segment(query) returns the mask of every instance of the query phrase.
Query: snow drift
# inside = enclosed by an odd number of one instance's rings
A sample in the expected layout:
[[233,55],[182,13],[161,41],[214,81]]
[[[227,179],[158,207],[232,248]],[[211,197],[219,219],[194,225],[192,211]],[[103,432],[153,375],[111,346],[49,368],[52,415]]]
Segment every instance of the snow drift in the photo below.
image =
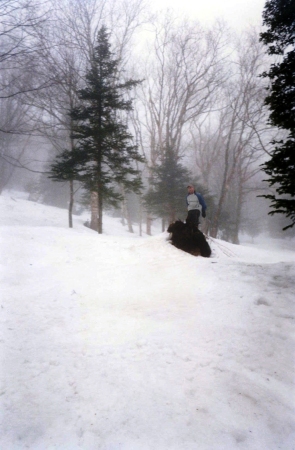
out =
[[294,388],[295,257],[294,242],[277,242],[275,246],[236,246],[217,240],[209,242],[213,252],[210,258],[194,257],[175,248],[168,241],[167,232],[143,238],[127,233],[118,220],[107,217],[104,224],[105,234],[99,235],[83,226],[83,218],[76,216],[73,229],[67,229],[67,211],[26,201],[16,194],[8,193],[0,197],[1,261],[0,343],[1,359],[1,420],[0,449],[117,450],[218,450],[229,449],[260,450],[295,449]]

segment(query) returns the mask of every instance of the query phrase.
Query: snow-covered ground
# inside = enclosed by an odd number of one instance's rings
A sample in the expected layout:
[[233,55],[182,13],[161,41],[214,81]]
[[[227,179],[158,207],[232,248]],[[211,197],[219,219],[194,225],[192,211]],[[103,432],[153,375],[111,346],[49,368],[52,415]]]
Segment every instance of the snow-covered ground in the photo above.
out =
[[194,257],[178,250],[169,244],[166,233],[140,238],[127,232],[118,219],[104,217],[105,234],[99,235],[83,226],[83,217],[74,217],[74,229],[67,229],[67,211],[27,201],[9,192],[0,197],[1,263],[0,339],[1,385],[0,389],[1,415],[0,449],[115,450],[295,450],[294,328],[295,318],[295,256],[294,241],[278,241],[274,248],[271,243],[237,246],[217,240],[209,242],[214,252],[211,258]]

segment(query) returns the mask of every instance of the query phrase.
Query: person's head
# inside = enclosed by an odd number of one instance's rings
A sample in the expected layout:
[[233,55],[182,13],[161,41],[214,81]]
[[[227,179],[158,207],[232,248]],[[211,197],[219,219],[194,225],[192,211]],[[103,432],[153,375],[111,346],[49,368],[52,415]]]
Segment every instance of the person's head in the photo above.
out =
[[195,189],[193,188],[195,187],[191,184],[190,183],[187,187],[188,192],[189,194],[193,194]]

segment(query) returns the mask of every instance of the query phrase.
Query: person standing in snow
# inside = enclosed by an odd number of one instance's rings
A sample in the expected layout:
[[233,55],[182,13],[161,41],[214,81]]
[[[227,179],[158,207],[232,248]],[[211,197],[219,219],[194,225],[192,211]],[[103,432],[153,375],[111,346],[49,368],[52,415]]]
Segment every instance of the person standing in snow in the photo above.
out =
[[194,185],[190,184],[187,187],[188,193],[186,199],[188,214],[186,219],[186,223],[190,223],[198,227],[199,223],[200,215],[201,214],[204,219],[206,216],[206,211],[207,207],[205,201],[203,197],[200,193],[196,193],[195,190]]

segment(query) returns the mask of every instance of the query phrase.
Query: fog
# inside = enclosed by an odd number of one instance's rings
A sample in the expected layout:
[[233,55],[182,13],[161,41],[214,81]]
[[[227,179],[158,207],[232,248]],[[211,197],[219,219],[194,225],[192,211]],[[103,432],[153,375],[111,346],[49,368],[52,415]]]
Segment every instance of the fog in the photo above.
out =
[[[120,63],[118,79],[125,80],[131,78],[143,81],[129,95],[133,102],[133,110],[125,118],[135,143],[146,161],[136,168],[141,172],[143,187],[141,195],[124,192],[122,201],[114,207],[105,202],[104,207],[110,213],[127,221],[132,232],[132,222],[148,229],[153,221],[162,221],[164,230],[171,218],[186,218],[185,194],[187,182],[193,182],[204,195],[208,205],[207,217],[202,229],[209,235],[237,243],[244,232],[253,237],[265,233],[286,238],[294,233],[281,231],[288,223],[284,217],[269,216],[269,201],[257,196],[270,192],[260,165],[269,158],[272,138],[279,136],[279,132],[268,125],[268,112],[264,105],[266,81],[259,76],[271,62],[259,40],[261,17],[264,2],[222,2],[210,1],[193,5],[187,1],[181,3],[161,1],[148,4],[140,0],[113,0],[103,4],[97,0],[36,2],[23,0],[0,3],[0,42],[2,50],[0,56],[0,172],[1,176],[0,191],[16,189],[27,193],[29,199],[50,205],[67,208],[70,202],[70,183],[51,181],[48,177],[51,165],[62,152],[71,149],[71,124],[68,113],[79,104],[79,90],[85,86],[97,32],[105,24],[110,34],[111,50]],[[145,197],[148,192],[156,190],[157,169],[163,166],[169,152],[172,164],[165,176],[171,176],[173,164],[186,170],[186,176],[179,176],[178,186],[167,184],[172,199],[168,199],[170,213],[148,204]],[[75,212],[91,207],[84,198],[85,190],[78,181],[74,181]]]
[[180,2],[177,0],[153,0],[151,3],[156,10],[161,10],[168,8],[175,10],[179,14],[186,14],[193,18],[197,19],[207,25],[213,22],[217,19],[225,20],[230,26],[232,28],[238,31],[248,26],[261,26],[262,22],[262,12],[265,4],[265,0],[225,0],[221,2],[217,0],[209,0],[205,2],[192,2],[189,0],[184,0]]

